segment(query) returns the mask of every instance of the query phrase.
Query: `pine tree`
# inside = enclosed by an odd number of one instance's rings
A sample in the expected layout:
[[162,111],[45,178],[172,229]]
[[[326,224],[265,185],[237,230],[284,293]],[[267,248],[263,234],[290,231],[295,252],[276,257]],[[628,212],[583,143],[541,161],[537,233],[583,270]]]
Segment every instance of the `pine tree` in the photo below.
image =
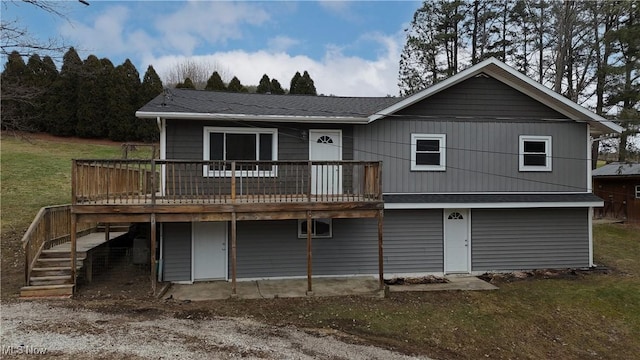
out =
[[308,95],[318,95],[315,87],[314,82],[307,71],[305,71],[301,77],[295,84],[295,94]]
[[214,71],[210,77],[209,78],[206,85],[205,90],[212,91],[226,91],[227,89],[221,77],[217,71]]
[[26,82],[28,87],[34,91],[34,98],[29,102],[27,111],[30,123],[32,128],[37,131],[45,131],[47,115],[45,107],[48,102],[48,98],[51,94],[51,87],[58,77],[58,71],[51,57],[45,56],[43,60],[36,53],[29,58],[27,65]]
[[111,93],[113,80],[113,66],[110,61],[103,59],[102,61],[94,55],[89,55],[84,62],[81,74],[79,78],[77,101],[77,113],[76,135],[80,137],[89,138],[103,138],[107,136],[108,132],[108,120],[110,115],[109,108],[111,102],[109,97]]
[[[150,65],[145,73],[141,86],[139,99],[140,101],[137,108],[139,108],[159,95],[163,92],[163,86],[162,81],[152,66]],[[146,142],[153,142],[159,140],[159,132],[155,120],[145,119],[137,119],[137,133],[136,138]]]
[[283,95],[285,94],[285,90],[282,87],[278,80],[274,78],[274,79],[271,80],[270,89],[271,87],[271,94],[279,95]]
[[231,81],[230,81],[228,86],[227,89],[229,92],[245,92],[243,93],[249,92],[247,88],[243,86],[238,78],[234,76]]
[[300,73],[298,72],[297,71],[290,81],[289,94],[297,94],[297,84],[301,79],[302,77]]
[[27,106],[34,96],[26,83],[26,74],[28,70],[21,55],[17,51],[13,51],[8,57],[7,62],[1,75],[0,82],[2,95],[1,99],[2,115],[2,128],[12,130],[29,130],[31,126],[26,110]]
[[113,80],[114,84],[109,95],[109,118],[108,135],[109,139],[117,141],[124,141],[136,139],[138,126],[135,112],[139,107],[140,101],[139,99],[141,87],[140,78],[138,71],[128,58],[124,63],[116,67],[113,76]]
[[262,94],[267,93],[271,93],[271,81],[269,77],[268,77],[265,73],[261,79],[260,78],[259,84],[256,89],[256,93],[260,93]]
[[183,82],[176,84],[176,88],[183,89],[196,89],[194,84],[190,78],[188,77],[186,78],[185,78],[184,82]]
[[58,80],[52,86],[52,94],[47,105],[47,112],[50,116],[49,121],[46,127],[51,134],[65,136],[74,136],[78,120],[76,112],[77,107],[78,89],[83,63],[73,47],[67,51],[63,57],[63,62]]

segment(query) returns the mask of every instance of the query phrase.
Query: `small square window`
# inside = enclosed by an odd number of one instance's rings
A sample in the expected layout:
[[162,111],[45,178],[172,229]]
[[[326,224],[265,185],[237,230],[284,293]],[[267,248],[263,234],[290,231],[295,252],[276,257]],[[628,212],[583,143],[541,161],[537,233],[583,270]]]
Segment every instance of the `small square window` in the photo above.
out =
[[411,134],[411,171],[442,171],[446,170],[446,134]]
[[519,171],[552,171],[552,140],[551,136],[529,136],[523,135],[519,137]]
[[640,199],[640,185],[636,185],[635,188],[635,197],[638,199]]
[[[332,238],[332,219],[312,219],[311,229],[312,233],[312,238]],[[307,221],[305,218],[304,220],[300,219],[298,222],[298,237],[306,239],[307,235]]]

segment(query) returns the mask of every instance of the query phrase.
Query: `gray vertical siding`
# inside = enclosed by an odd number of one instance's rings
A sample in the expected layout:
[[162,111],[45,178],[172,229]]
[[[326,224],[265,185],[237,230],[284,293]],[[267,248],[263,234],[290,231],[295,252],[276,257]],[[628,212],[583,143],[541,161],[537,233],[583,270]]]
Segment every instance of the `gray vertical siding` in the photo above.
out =
[[[586,125],[572,121],[539,102],[494,79],[477,77],[456,85],[399,112],[393,117],[378,120],[370,124],[356,126],[354,132],[354,151],[356,160],[383,160],[383,184],[385,192],[454,192],[571,191],[585,191],[587,185],[586,150],[587,146]],[[446,172],[410,171],[410,151],[411,133],[446,134],[447,149],[446,158]],[[553,172],[519,172],[519,135],[552,135],[553,160]]]
[[192,243],[191,238],[191,223],[163,223],[163,281],[190,281],[191,279]]
[[[553,123],[542,122],[480,121],[475,122],[454,120],[430,121],[392,118],[379,120],[369,125],[356,127],[354,144],[356,160],[383,160],[383,192],[469,192],[500,191],[504,192],[547,191],[562,191],[573,192],[586,190],[586,125],[566,122]],[[446,171],[411,171],[410,162],[411,133],[446,134]],[[519,135],[552,135],[552,172],[520,172],[518,155],[519,149]]]
[[473,210],[471,219],[472,223],[472,271],[509,270],[548,268],[589,267],[588,209],[584,208],[570,209],[499,209]]
[[[239,278],[306,276],[306,240],[297,238],[297,221],[244,221],[238,223],[237,268]],[[410,273],[441,272],[443,268],[442,243],[442,210],[428,210],[426,211],[386,211],[384,223],[384,259],[385,273]],[[375,219],[333,219],[333,237],[329,239],[313,239],[313,275],[326,275],[378,274],[377,223]]]
[[[320,124],[311,126],[304,124],[289,123],[281,124],[254,122],[246,125],[247,127],[278,128],[278,160],[309,160],[309,147],[308,140],[302,137],[302,130],[308,133],[310,129],[341,129],[343,134],[343,160],[353,160],[353,127],[349,125],[332,125]],[[203,127],[207,126],[230,127],[241,127],[244,125],[233,122],[180,120],[167,119],[167,144],[166,155],[167,159],[198,160],[203,160]]]
[[443,272],[443,227],[442,210],[385,210],[384,227],[384,244],[385,274],[436,272]]

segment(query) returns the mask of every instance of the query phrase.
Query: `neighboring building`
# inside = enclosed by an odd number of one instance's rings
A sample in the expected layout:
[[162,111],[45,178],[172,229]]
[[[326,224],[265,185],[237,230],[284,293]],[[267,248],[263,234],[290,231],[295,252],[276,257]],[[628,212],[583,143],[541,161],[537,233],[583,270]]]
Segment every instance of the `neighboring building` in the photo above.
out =
[[596,209],[596,218],[606,218],[617,219],[632,222],[640,222],[640,163],[610,163],[592,171],[593,181],[593,190],[595,194],[604,200],[604,206],[600,208]]
[[486,272],[544,268],[590,267],[593,263],[591,220],[594,208],[604,203],[591,193],[591,136],[622,131],[620,127],[557,94],[495,59],[489,59],[408,98],[371,98],[245,94],[172,89],[152,100],[135,114],[140,118],[156,120],[161,132],[161,159],[151,162],[77,161],[74,166],[73,221],[115,221],[152,222],[152,255],[158,238],[159,280],[179,282],[219,279],[242,279],[304,277],[321,276],[375,275],[387,277]]

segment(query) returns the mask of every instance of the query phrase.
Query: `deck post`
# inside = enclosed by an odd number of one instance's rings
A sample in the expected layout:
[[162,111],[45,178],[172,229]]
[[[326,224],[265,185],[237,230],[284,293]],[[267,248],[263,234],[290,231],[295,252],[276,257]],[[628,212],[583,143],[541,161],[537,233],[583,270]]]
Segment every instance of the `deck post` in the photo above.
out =
[[71,273],[71,280],[75,289],[76,281],[76,262],[77,240],[77,215],[71,212],[70,221],[71,221],[70,226],[70,243]]
[[310,203],[311,202],[312,186],[312,166],[313,166],[311,161],[308,161],[308,175],[307,194],[307,199]]
[[156,226],[156,218],[155,213],[151,213],[150,218],[150,239],[151,245],[150,243],[151,271],[151,284],[152,292],[155,296],[157,285],[157,276],[156,253],[157,235]]
[[151,201],[152,205],[155,205],[156,201],[156,197],[157,181],[158,181],[156,175],[156,166],[155,159],[152,158],[151,161]]
[[383,210],[379,210],[377,215],[378,235],[378,255],[379,285],[381,290],[384,289],[385,284],[384,283],[384,276],[383,241]]
[[307,286],[307,290],[306,295],[313,295],[312,284],[312,224],[311,211],[307,211],[306,217],[307,227]]
[[235,171],[236,165],[235,161],[232,161],[231,166],[231,198],[233,203],[235,203],[236,197],[236,173]]
[[71,204],[75,205],[77,202],[77,160],[73,158],[72,162],[71,183],[71,188],[72,192],[71,197]]
[[236,213],[232,211],[231,218],[231,263],[232,285],[232,297],[235,297],[237,294],[237,285],[236,283],[237,267],[237,222]]

